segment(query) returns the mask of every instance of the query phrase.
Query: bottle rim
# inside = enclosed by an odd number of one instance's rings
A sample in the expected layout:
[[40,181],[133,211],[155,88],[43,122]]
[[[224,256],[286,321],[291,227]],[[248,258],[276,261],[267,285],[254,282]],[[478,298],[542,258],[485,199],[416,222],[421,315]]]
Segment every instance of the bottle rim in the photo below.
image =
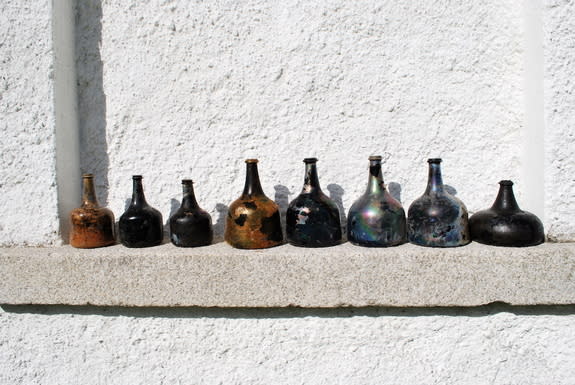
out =
[[429,158],[427,162],[431,164],[438,164],[442,162],[442,159],[440,158]]
[[309,158],[304,158],[303,162],[307,164],[308,163],[315,163],[319,160],[317,158],[313,157]]

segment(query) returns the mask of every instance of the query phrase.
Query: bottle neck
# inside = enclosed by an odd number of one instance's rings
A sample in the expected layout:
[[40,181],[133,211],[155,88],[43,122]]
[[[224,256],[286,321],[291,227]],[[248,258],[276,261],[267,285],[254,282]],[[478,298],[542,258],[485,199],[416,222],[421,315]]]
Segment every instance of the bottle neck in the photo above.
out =
[[514,196],[513,187],[513,183],[510,181],[500,181],[500,187],[497,198],[492,206],[492,209],[500,211],[516,211],[520,210],[520,209]]
[[302,188],[302,193],[314,193],[321,192],[321,188],[320,185],[317,171],[316,162],[312,161],[308,162],[306,160],[305,167],[305,176],[303,190]]
[[182,186],[183,191],[183,195],[181,207],[186,210],[192,210],[198,208],[198,204],[196,200],[192,181],[183,181]]
[[95,190],[93,181],[93,177],[91,176],[83,176],[82,182],[83,186],[82,199],[82,206],[88,206],[95,207],[99,206],[97,198],[95,194]]
[[431,163],[430,161],[429,165],[428,182],[427,187],[425,192],[426,194],[435,193],[440,193],[444,191],[444,189],[440,167],[440,163]]
[[246,178],[245,183],[244,190],[242,195],[246,196],[257,195],[264,195],[263,190],[260,183],[258,171],[257,164],[256,162],[246,162]]
[[133,191],[131,203],[132,206],[142,206],[147,204],[143,190],[142,179],[141,177],[137,178],[135,178],[137,177],[133,178]]
[[382,193],[385,189],[384,181],[382,175],[381,164],[381,160],[370,160],[368,184],[366,194],[373,195],[378,195]]

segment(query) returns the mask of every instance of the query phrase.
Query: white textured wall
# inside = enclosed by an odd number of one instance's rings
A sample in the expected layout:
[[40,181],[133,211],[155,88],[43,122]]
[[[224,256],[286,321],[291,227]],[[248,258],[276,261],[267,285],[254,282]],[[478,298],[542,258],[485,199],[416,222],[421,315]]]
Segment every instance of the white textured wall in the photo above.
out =
[[544,66],[545,74],[544,89],[545,101],[546,159],[545,176],[546,198],[545,203],[547,231],[552,239],[562,241],[575,240],[575,76],[575,1],[544,0]]
[[81,99],[85,113],[83,170],[96,172],[100,193],[119,217],[131,192],[131,174],[144,174],[144,185],[150,202],[168,218],[173,200],[180,200],[180,178],[193,177],[200,204],[212,213],[215,221],[243,189],[244,158],[258,157],[265,192],[284,206],[300,192],[303,181],[303,157],[318,156],[322,188],[342,201],[345,212],[365,188],[369,154],[385,155],[384,176],[407,206],[425,190],[428,157],[444,157],[444,182],[454,187],[472,212],[490,206],[495,197],[500,179],[515,179],[519,197],[523,194],[520,177],[521,133],[524,116],[522,96],[523,69],[522,10],[514,1],[431,2],[425,1],[398,3],[333,1],[276,3],[257,0],[210,2],[140,1],[128,7],[123,1],[81,2],[79,22],[80,39],[79,60]]
[[16,309],[25,313],[0,312],[0,383],[9,384],[374,384],[575,384],[575,315],[563,310],[551,309],[548,313],[522,309],[518,314],[509,313],[509,308],[495,307],[487,309],[429,310],[414,309],[394,310],[216,310],[136,310],[48,308],[38,313],[27,313],[30,308]]
[[43,245],[54,244],[59,241],[58,231],[59,227],[58,217],[55,166],[55,122],[53,96],[53,72],[51,10],[50,1],[23,2],[16,0],[7,0],[0,2],[0,157],[2,165],[0,171],[0,245]]

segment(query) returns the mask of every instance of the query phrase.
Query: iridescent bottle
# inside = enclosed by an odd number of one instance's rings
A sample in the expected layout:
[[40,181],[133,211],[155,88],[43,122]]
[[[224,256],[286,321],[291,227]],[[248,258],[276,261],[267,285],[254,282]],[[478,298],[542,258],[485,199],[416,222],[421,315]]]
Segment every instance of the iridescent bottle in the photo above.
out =
[[132,248],[138,248],[154,246],[161,244],[163,237],[163,229],[162,216],[160,212],[149,205],[146,201],[143,189],[141,175],[133,175],[133,191],[131,203],[119,220],[119,235],[120,241],[124,246]]
[[374,247],[383,247],[399,245],[406,241],[406,219],[405,212],[401,204],[388,193],[383,180],[381,168],[382,156],[372,156],[368,158],[370,162],[368,184],[366,192],[352,205],[349,211],[347,221],[347,229],[348,241],[359,246]]
[[304,158],[305,168],[305,174],[304,185],[301,193],[289,204],[286,215],[286,227],[287,239],[289,243],[297,246],[308,247],[325,247],[340,244],[342,236],[339,210],[335,202],[322,192],[319,182],[316,164],[317,158]]
[[520,247],[537,245],[543,243],[545,238],[543,226],[538,217],[531,213],[521,210],[518,205],[514,196],[513,189],[513,182],[508,180],[503,180],[499,182],[500,186],[499,192],[497,197],[491,208],[477,212],[469,220],[471,236],[474,241],[490,245]]
[[241,196],[230,205],[227,216],[224,237],[227,243],[234,247],[242,249],[256,249],[267,248],[279,245],[283,242],[283,236],[278,206],[275,202],[268,198],[264,193],[260,183],[257,165],[258,159],[246,159],[246,177],[244,190]]
[[418,245],[434,247],[454,247],[468,244],[470,240],[467,209],[461,200],[445,191],[442,180],[440,167],[441,159],[429,159],[429,175],[427,188],[424,194],[413,202],[408,211],[408,233],[409,241]]
[[193,187],[193,181],[188,179],[182,180],[183,194],[182,202],[180,208],[171,216],[169,221],[170,227],[170,239],[173,244],[180,247],[194,247],[210,245],[213,239],[213,234],[211,216],[204,210],[200,208],[196,200]]
[[84,174],[82,177],[83,190],[81,207],[72,210],[70,216],[71,227],[70,232],[70,245],[77,248],[96,248],[111,245],[115,243],[114,227],[114,216],[111,210],[100,207],[96,197],[95,192],[92,174]]

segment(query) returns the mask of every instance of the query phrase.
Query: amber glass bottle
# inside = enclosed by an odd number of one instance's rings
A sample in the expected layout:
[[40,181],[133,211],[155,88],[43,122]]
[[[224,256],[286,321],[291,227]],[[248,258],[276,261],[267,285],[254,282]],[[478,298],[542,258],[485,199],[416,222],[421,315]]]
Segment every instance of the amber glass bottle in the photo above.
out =
[[71,246],[78,248],[96,248],[111,245],[115,243],[114,228],[114,216],[111,210],[100,207],[96,198],[92,174],[84,174],[82,177],[83,190],[81,207],[72,210],[70,217],[71,224],[70,239]]
[[199,207],[195,197],[192,180],[182,180],[183,196],[181,206],[170,218],[170,238],[172,243],[179,247],[197,247],[211,244],[213,239],[213,234],[211,216],[205,211]]
[[273,247],[281,244],[283,240],[279,211],[278,206],[264,194],[260,183],[257,166],[257,159],[248,159],[246,162],[246,177],[244,190],[241,196],[230,205],[226,221],[224,239],[233,247],[244,249],[256,249]]
[[133,193],[131,203],[119,220],[119,237],[122,244],[127,247],[136,248],[155,246],[161,244],[163,237],[163,229],[162,216],[160,212],[149,205],[146,201],[144,194],[141,175],[135,175],[133,178]]

